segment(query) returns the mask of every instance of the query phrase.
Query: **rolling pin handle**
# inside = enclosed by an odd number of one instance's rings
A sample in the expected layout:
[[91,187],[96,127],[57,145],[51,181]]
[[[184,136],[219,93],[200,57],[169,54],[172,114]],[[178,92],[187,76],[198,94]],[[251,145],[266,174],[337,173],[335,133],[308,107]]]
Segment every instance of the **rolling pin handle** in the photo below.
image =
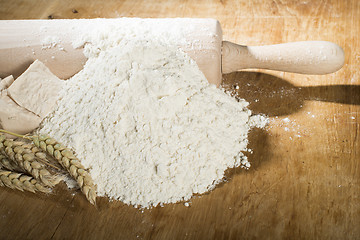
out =
[[222,72],[226,74],[232,72],[243,69],[253,68],[274,70],[281,71],[305,74],[316,74],[316,75],[332,73],[338,70],[343,66],[345,57],[343,49],[335,43],[324,41],[309,41],[288,43],[272,45],[258,46],[248,46],[238,45],[230,42],[224,41],[222,47]]

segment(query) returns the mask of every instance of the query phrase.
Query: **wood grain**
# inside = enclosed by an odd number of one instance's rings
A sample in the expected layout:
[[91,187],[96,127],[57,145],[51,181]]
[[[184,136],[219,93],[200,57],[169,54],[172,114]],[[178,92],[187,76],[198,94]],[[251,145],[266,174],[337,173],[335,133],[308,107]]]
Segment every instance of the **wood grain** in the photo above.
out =
[[[249,171],[231,168],[227,174],[227,182],[219,185],[213,192],[192,199],[190,208],[180,203],[141,211],[117,202],[110,202],[100,198],[97,210],[90,206],[79,192],[67,190],[65,186],[59,186],[51,196],[17,192],[4,188],[0,188],[0,222],[1,238],[6,239],[247,239],[360,239],[360,62],[360,1],[320,0],[309,1],[271,0],[248,1],[244,0],[156,1],[86,1],[54,0],[50,1],[0,0],[0,19],[127,17],[215,17],[222,23],[224,39],[246,45],[272,44],[292,41],[313,40],[333,41],[343,47],[346,55],[344,68],[333,75],[313,76],[267,71],[246,71],[225,75],[223,87],[249,101],[251,109],[256,113],[265,113],[271,117],[271,122],[267,130],[253,130],[250,135],[250,145],[254,153],[248,155],[253,167]],[[285,122],[283,118],[289,118],[290,122]]]

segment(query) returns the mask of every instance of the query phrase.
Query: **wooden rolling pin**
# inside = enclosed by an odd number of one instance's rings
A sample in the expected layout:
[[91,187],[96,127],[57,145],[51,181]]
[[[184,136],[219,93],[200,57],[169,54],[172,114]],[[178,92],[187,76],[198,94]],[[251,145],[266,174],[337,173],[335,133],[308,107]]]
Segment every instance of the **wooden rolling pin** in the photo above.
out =
[[[166,23],[175,28],[179,26],[179,31],[184,31],[186,42],[179,43],[179,46],[193,58],[210,83],[220,85],[223,73],[228,73],[243,69],[255,68],[275,70],[305,74],[325,74],[334,72],[340,69],[344,63],[344,53],[341,47],[333,43],[324,41],[310,41],[261,46],[245,46],[223,41],[220,23],[215,19],[134,19],[134,21],[152,21],[155,27],[157,23],[160,28]],[[123,23],[122,19],[83,19],[79,20],[10,20],[0,21],[0,78],[6,77],[11,74],[17,77],[37,58],[46,64],[54,74],[63,79],[67,79],[82,69],[86,59],[81,49],[74,49],[71,44],[76,37],[89,30],[94,26]],[[44,47],[44,39],[51,42],[51,38],[58,43],[57,46]]]

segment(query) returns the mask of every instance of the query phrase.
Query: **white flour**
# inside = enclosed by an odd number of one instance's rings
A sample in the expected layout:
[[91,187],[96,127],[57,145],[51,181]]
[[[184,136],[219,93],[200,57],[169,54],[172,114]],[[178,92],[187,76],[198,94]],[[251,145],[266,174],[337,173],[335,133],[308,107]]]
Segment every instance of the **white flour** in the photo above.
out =
[[[58,107],[43,123],[40,133],[48,134],[74,149],[84,165],[90,169],[90,173],[97,185],[99,196],[107,196],[138,207],[148,207],[190,199],[194,193],[203,193],[210,190],[221,181],[227,168],[236,166],[251,167],[242,151],[247,151],[250,111],[245,107],[249,104],[243,100],[237,101],[214,86],[209,84],[194,62],[169,40],[149,31],[145,32],[139,28],[128,29],[126,34],[121,33],[121,29],[112,28],[111,31],[98,29],[96,35],[90,35],[85,37],[87,43],[85,53],[89,58],[83,70],[70,79],[62,91]],[[120,40],[114,41],[114,35],[121,36]],[[252,121],[267,121],[259,118]]]
[[47,37],[43,39],[41,43],[42,45],[42,49],[47,49],[55,47],[61,43],[61,41],[59,37],[55,36],[47,36]]

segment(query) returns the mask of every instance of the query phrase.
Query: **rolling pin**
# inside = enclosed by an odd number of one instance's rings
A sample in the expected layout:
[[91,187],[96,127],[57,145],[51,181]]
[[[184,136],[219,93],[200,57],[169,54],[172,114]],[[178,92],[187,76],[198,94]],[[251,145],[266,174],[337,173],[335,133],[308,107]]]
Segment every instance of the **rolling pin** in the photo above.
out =
[[[171,26],[172,31],[182,31],[186,41],[178,45],[195,61],[210,83],[220,86],[223,74],[250,68],[275,70],[305,74],[328,74],[338,70],[344,65],[344,53],[341,47],[333,43],[324,41],[306,41],[263,46],[245,46],[223,41],[220,23],[214,19],[141,19],[135,18],[131,21],[137,21],[140,25],[145,22],[151,22],[151,25],[159,31],[166,31],[166,26]],[[101,25],[105,27],[111,24],[124,24],[124,19],[89,19],[67,20],[6,20],[0,21],[0,79],[10,75],[19,76],[34,60],[39,59],[57,76],[62,79],[67,79],[82,69],[86,61],[82,48],[74,48],[71,43],[81,34]],[[44,46],[44,39],[51,43],[51,38],[55,38],[51,46]]]

